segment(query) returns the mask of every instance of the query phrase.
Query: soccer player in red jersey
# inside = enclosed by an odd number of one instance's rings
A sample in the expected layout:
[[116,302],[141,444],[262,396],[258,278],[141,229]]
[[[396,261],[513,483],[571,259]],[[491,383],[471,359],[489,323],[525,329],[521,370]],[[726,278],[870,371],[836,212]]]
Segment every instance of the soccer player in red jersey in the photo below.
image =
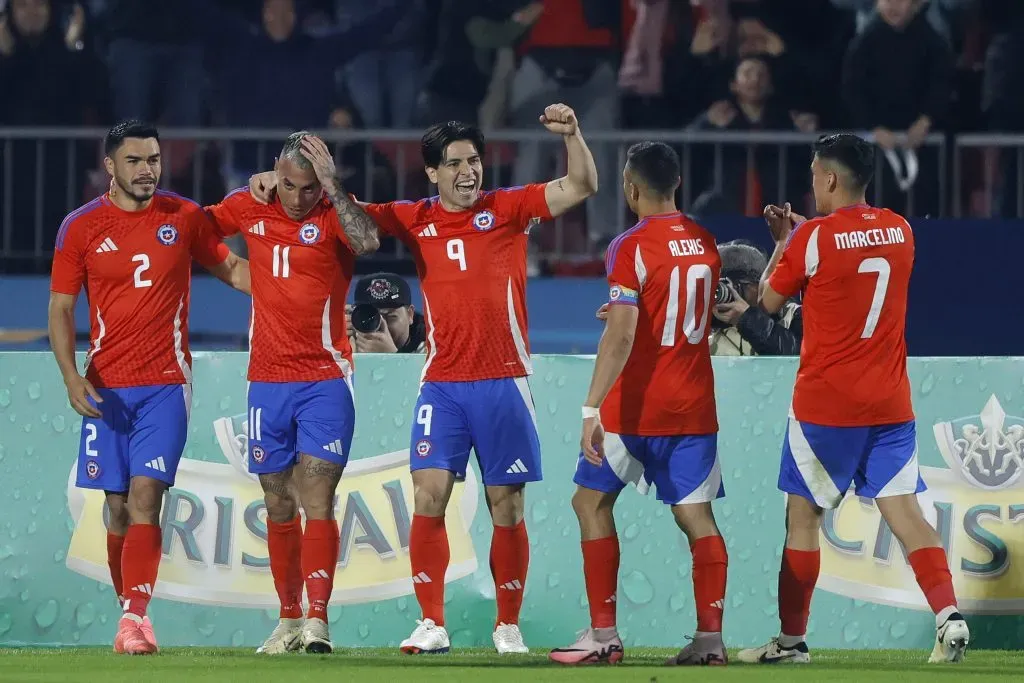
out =
[[[157,129],[135,121],[126,121],[109,130],[105,140],[105,168],[112,177],[110,191],[67,215],[59,230],[52,268],[48,335],[73,408],[83,416],[78,464],[77,487],[104,490],[109,514],[107,545],[111,580],[124,609],[113,648],[119,653],[150,654],[158,650],[146,612],[155,587],[161,555],[160,509],[164,492],[173,484],[186,439],[192,379],[188,337],[189,291],[193,257],[222,280],[243,291],[249,292],[248,263],[230,253],[219,241],[205,212],[194,202],[157,189],[162,169]],[[89,305],[91,347],[86,358],[84,378],[76,366],[74,307],[84,285]]]
[[947,558],[937,532],[927,523],[915,495],[926,489],[920,476],[904,334],[908,289],[914,258],[914,235],[907,221],[892,211],[868,206],[864,196],[875,166],[874,147],[853,134],[823,136],[815,145],[811,170],[816,209],[823,217],[806,220],[786,207],[766,206],[765,215],[777,244],[762,281],[761,305],[770,313],[776,313],[788,298],[803,293],[804,335],[778,485],[788,495],[786,537],[778,588],[781,634],[761,647],[739,652],[740,661],[759,663],[806,663],[811,660],[805,640],[810,604],[820,565],[819,538],[823,508],[835,508],[853,485],[859,497],[871,499],[904,548],[917,580],[936,616],[937,637],[929,662],[960,661],[970,638],[967,624],[959,612]]
[[644,494],[653,483],[660,501],[670,506],[677,524],[686,536],[692,553],[694,594],[697,608],[697,630],[693,640],[669,663],[684,665],[727,663],[721,632],[728,555],[713,514],[712,501],[725,495],[717,452],[718,425],[707,325],[722,264],[713,235],[677,211],[674,196],[681,180],[678,156],[664,143],[643,142],[628,149],[623,185],[628,204],[640,222],[616,238],[607,249],[606,267],[610,289],[607,311],[601,307],[607,324],[600,342],[591,384],[582,412],[581,451],[574,480],[578,486],[572,502],[581,527],[583,564],[592,625],[572,645],[551,651],[551,660],[571,665],[619,662],[624,649],[616,628],[616,598],[620,551],[612,508],[624,486],[632,482]]
[[[355,421],[352,381],[352,353],[346,329],[344,304],[353,273],[355,256],[378,248],[376,225],[342,189],[331,154],[322,140],[302,131],[287,138],[275,168],[280,181],[275,202],[259,204],[244,187],[229,194],[221,203],[208,208],[223,238],[241,232],[246,241],[253,275],[248,400],[248,464],[250,472],[258,475],[266,497],[269,562],[281,605],[279,624],[257,652],[275,655],[300,648],[313,653],[331,653],[327,614],[339,552],[339,531],[334,510],[335,493],[350,452]],[[303,620],[302,597],[304,584],[310,606]],[[300,504],[306,515],[304,531],[299,515]]]
[[[444,514],[457,476],[466,474],[471,450],[476,451],[494,527],[490,558],[498,608],[493,641],[499,653],[527,653],[518,624],[529,559],[529,545],[524,519],[524,484],[541,479],[540,449],[533,402],[526,376],[531,373],[525,300],[527,237],[533,224],[567,212],[597,191],[597,172],[572,109],[561,103],[547,106],[539,121],[551,132],[563,136],[567,153],[567,176],[550,182],[482,192],[484,137],[476,127],[454,121],[436,125],[425,132],[421,147],[427,177],[438,186],[439,195],[430,199],[363,205],[380,229],[401,239],[413,253],[422,289],[427,330],[427,353],[411,436],[411,465],[415,494],[415,513],[410,534],[410,558],[414,587],[423,617],[400,649],[409,654],[448,652],[450,646],[444,618],[444,580],[450,557]],[[253,177],[250,189],[263,198],[276,181],[272,173]]]

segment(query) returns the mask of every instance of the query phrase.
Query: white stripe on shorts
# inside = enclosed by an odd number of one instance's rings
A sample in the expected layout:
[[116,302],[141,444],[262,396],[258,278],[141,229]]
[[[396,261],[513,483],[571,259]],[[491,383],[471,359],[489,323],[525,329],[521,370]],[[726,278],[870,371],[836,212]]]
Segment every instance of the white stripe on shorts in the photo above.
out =
[[796,464],[805,484],[813,497],[816,504],[827,509],[835,508],[841,501],[846,491],[839,491],[829,474],[814,453],[803,432],[800,423],[794,419],[790,419],[788,427],[788,443]]
[[644,465],[630,453],[619,435],[614,433],[606,432],[603,444],[605,458],[617,478],[625,484],[634,484],[639,494],[646,495],[651,488],[644,477]]

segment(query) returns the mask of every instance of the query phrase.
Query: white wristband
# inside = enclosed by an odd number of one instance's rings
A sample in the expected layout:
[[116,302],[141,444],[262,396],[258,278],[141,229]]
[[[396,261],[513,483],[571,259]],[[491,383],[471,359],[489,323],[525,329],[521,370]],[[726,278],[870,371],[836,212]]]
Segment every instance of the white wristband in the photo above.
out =
[[599,408],[597,408],[586,406],[582,406],[582,419],[596,418],[600,419],[600,412]]

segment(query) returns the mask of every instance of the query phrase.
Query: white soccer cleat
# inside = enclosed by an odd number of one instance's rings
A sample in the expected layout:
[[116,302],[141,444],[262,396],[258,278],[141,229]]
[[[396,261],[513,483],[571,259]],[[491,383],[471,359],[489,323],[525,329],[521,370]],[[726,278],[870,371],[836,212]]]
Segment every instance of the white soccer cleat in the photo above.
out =
[[282,654],[298,650],[301,646],[301,635],[303,623],[303,619],[293,619],[281,618],[277,626],[263,644],[256,650],[257,654],[267,654],[271,655]]
[[303,625],[301,631],[301,646],[306,653],[315,654],[329,654],[333,652],[333,646],[330,640],[328,624],[324,620],[317,618],[308,618]]
[[811,660],[808,648],[805,642],[801,642],[792,647],[781,647],[778,638],[772,638],[769,642],[760,647],[741,650],[737,655],[737,659],[741,662],[751,664],[808,664]]
[[529,649],[525,644],[520,630],[518,625],[499,623],[492,636],[493,642],[498,654],[529,654]]
[[410,636],[400,644],[400,652],[407,654],[439,654],[448,653],[450,649],[450,641],[446,630],[443,626],[439,626],[431,619],[417,620],[417,626]]
[[970,633],[966,622],[959,613],[954,613],[942,626],[937,629],[936,642],[928,661],[932,663],[960,662],[963,658],[970,639]]

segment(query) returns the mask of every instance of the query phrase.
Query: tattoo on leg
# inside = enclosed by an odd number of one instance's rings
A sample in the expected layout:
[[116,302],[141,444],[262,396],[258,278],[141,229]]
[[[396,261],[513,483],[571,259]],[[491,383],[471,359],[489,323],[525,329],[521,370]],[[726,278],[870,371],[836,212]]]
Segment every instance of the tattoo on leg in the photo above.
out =
[[272,494],[280,497],[287,498],[292,496],[291,483],[291,470],[279,473],[267,474],[261,474],[259,478],[265,494]]
[[341,465],[325,461],[311,456],[304,464],[303,469],[303,474],[305,479],[324,478],[336,478],[340,479],[343,469]]

